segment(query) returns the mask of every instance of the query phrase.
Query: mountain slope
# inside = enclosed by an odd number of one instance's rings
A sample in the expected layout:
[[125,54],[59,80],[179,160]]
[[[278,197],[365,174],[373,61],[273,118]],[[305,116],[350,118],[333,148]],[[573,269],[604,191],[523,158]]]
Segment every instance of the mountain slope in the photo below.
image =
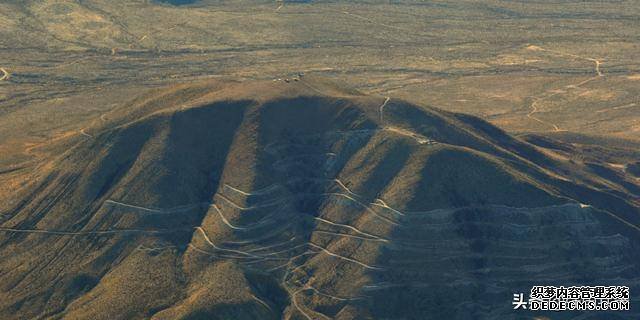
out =
[[[85,128],[48,146],[56,155],[41,163],[28,179],[32,182],[17,190],[15,200],[2,209],[0,232],[0,317],[8,319],[317,319],[328,318],[485,319],[534,318],[530,313],[511,310],[512,293],[527,292],[532,285],[615,284],[638,288],[638,193],[631,188],[620,189],[604,175],[582,169],[538,147],[515,138],[477,118],[419,106],[394,99],[367,96],[321,79],[298,78],[285,81],[207,82],[165,88],[143,95],[88,124]],[[552,319],[571,318],[579,314],[564,313]],[[621,316],[635,319],[639,313],[633,310]]]

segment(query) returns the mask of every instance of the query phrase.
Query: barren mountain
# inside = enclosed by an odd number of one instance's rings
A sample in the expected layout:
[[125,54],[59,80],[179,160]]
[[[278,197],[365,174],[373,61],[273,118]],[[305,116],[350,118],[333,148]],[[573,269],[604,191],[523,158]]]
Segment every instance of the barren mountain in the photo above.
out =
[[[605,166],[614,159],[634,159],[627,148],[584,151],[567,136],[530,136],[516,138],[478,118],[385,97],[371,96],[322,79],[304,77],[281,80],[234,82],[198,82],[157,89],[127,102],[46,144],[35,145],[21,152],[41,155],[31,171],[14,167],[0,172],[0,181],[12,194],[0,202],[0,319],[534,319],[529,312],[511,309],[513,293],[528,292],[532,285],[625,285],[639,291],[640,185],[636,176]],[[637,301],[632,299],[632,311],[613,314],[592,313],[597,319],[638,319]],[[548,314],[551,319],[570,319],[577,313]],[[576,162],[575,153],[587,157]],[[637,173],[637,163],[627,167]]]

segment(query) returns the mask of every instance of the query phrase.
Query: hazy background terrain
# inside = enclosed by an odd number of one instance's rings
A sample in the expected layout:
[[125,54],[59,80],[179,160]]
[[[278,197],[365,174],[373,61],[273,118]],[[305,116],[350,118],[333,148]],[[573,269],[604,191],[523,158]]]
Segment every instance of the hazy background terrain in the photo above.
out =
[[55,129],[102,112],[144,88],[202,78],[226,77],[272,79],[303,72],[328,76],[346,81],[365,92],[399,97],[451,110],[475,114],[510,131],[554,132],[566,130],[591,134],[607,134],[634,139],[640,138],[639,106],[640,70],[640,7],[633,1],[308,1],[194,1],[189,5],[173,5],[156,1],[47,0],[43,1],[3,1],[0,5],[0,64],[11,76],[0,83],[0,112],[11,117],[2,117],[3,136],[27,133],[34,139],[46,127]]

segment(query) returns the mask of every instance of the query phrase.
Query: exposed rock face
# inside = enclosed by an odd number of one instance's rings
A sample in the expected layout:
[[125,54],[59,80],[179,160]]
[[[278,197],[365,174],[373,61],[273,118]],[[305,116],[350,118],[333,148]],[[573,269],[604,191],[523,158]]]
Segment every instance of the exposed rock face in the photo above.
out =
[[[151,318],[156,319],[365,319],[509,319],[534,318],[532,313],[511,310],[512,293],[527,292],[534,285],[626,285],[639,291],[638,208],[632,195],[610,194],[570,178],[584,174],[478,119],[383,98],[363,96],[319,80],[294,82],[208,83],[171,88],[142,97],[108,115],[99,125],[83,129],[82,133],[59,142],[60,155],[42,164],[32,184],[18,193],[19,201],[2,212],[0,239],[0,317],[4,319],[42,318],[97,319]],[[553,314],[553,320],[575,317],[578,313]],[[637,318],[637,312],[619,313],[623,318]]]

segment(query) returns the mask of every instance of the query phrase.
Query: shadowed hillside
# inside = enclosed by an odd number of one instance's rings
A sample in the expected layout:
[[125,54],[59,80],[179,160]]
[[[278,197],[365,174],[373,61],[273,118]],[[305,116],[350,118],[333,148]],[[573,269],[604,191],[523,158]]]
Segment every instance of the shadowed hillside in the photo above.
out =
[[[276,81],[200,82],[153,90],[117,107],[51,143],[26,150],[43,155],[32,170],[16,170],[0,174],[15,196],[0,207],[0,319],[532,319],[539,314],[511,310],[512,293],[527,292],[534,285],[625,285],[639,291],[639,186],[636,163],[619,170],[605,166],[608,159],[599,152],[579,164],[570,157],[574,151],[569,143],[543,136],[514,137],[478,118],[412,104],[398,99],[365,95],[324,79],[304,77]],[[616,314],[624,319],[638,319],[637,301],[631,300],[632,311]],[[572,319],[580,313],[545,314],[553,319]]]

